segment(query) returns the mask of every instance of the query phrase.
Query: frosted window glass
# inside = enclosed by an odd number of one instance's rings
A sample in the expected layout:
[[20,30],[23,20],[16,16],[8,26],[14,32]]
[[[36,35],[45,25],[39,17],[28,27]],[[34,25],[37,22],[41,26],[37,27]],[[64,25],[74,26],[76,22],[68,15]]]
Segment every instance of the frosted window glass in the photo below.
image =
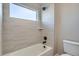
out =
[[10,4],[10,17],[20,18],[23,19],[36,21],[36,11],[31,10],[20,6],[14,4]]

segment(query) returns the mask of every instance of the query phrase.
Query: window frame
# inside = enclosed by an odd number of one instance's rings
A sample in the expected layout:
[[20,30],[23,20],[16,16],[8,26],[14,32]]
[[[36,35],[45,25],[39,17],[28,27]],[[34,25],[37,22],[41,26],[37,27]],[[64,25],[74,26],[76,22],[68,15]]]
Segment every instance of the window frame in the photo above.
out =
[[28,6],[23,5],[19,3],[9,3],[9,17],[11,18],[15,18],[25,20],[27,19],[25,19],[17,17],[11,17],[10,14],[10,4],[15,4],[13,5],[19,6],[23,8],[25,8],[36,12],[36,20],[29,19],[26,20],[32,21],[38,21],[38,15],[39,17],[38,13],[39,15],[39,11]]

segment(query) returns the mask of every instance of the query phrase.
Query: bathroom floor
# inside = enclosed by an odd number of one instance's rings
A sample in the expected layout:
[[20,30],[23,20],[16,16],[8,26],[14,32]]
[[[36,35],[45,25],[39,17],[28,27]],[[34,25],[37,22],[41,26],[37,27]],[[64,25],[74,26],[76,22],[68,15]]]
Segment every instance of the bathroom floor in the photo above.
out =
[[59,55],[62,56],[72,56],[68,54],[61,54],[63,55]]
[[72,56],[72,55],[65,53],[64,53],[60,55],[56,54],[56,56]]

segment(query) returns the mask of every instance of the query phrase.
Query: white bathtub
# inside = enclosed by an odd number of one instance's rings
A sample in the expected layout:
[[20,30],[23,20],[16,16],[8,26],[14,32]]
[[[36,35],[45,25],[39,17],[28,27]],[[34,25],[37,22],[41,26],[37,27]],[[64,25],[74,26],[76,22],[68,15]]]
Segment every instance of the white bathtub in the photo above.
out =
[[39,43],[40,44],[36,44],[26,48],[21,49],[11,53],[6,54],[5,56],[52,56],[53,54],[53,52],[51,51],[53,51],[51,47],[46,46],[46,48],[43,48],[43,44]]
[[64,52],[65,52],[71,55],[75,56],[79,56],[79,42],[76,42],[67,40],[63,40],[64,42]]

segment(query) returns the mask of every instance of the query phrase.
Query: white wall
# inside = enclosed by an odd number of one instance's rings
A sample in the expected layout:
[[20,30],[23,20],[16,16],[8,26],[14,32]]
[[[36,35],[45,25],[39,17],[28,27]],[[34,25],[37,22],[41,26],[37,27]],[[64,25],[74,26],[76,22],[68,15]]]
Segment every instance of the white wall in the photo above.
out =
[[61,14],[62,26],[62,31],[61,29],[62,33],[62,38],[66,40],[70,40],[74,41],[79,42],[79,4],[61,4],[61,12],[60,10]]
[[[62,19],[60,20],[61,22],[61,39],[64,40],[68,40],[72,41],[79,42],[79,4],[75,4],[73,3],[71,4],[60,4],[58,5],[60,9],[59,8],[60,15],[59,19]],[[75,53],[78,52],[78,51],[74,49],[73,51],[71,48],[74,47],[75,49],[74,45],[70,47],[66,46],[65,50],[70,49],[71,49],[72,52],[75,51]],[[67,51],[68,53],[71,51]],[[69,46],[70,46],[70,45],[69,44]],[[77,47],[78,47],[78,46],[77,45]],[[74,54],[74,53],[73,52],[73,54]]]
[[[42,31],[43,33],[42,32],[43,37],[46,36],[47,36],[48,40],[47,38],[47,45],[52,47],[53,49],[54,45],[54,4],[45,4],[41,7],[46,6],[47,6],[46,10],[44,12],[42,9],[42,23],[44,30]],[[53,51],[53,50],[52,49],[52,51]]]
[[0,2],[0,56],[2,53],[2,4]]
[[38,29],[38,22],[37,21],[23,20],[25,19],[11,18],[9,16],[9,5],[8,4],[4,4],[4,20],[3,25],[4,23],[3,28],[3,42],[2,40],[3,46],[3,54],[5,54],[19,49],[27,47],[34,44],[39,43],[41,42],[40,35],[40,31]]

